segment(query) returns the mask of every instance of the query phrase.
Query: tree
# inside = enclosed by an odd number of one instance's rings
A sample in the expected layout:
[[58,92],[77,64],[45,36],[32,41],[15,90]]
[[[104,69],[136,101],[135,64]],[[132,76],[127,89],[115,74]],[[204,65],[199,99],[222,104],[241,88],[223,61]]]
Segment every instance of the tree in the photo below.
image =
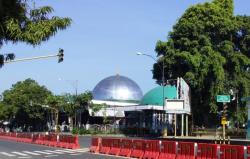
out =
[[[53,8],[49,6],[45,6],[37,8],[31,6],[29,0],[0,0],[0,48],[3,44],[3,42],[9,42],[7,41],[16,42],[25,42],[32,45],[38,45],[42,43],[40,42],[46,41],[52,36],[56,34],[58,30],[63,30],[67,28],[71,23],[71,18],[62,18],[55,16],[49,16],[53,12]],[[0,67],[2,67],[5,60],[13,59],[16,56],[11,56],[9,55],[5,56],[0,54]]]
[[62,108],[63,104],[63,98],[60,96],[53,95],[49,95],[46,99],[46,103],[48,106],[47,108],[51,110],[55,113],[55,129],[57,133],[61,131],[60,130],[58,123],[59,117],[59,113]]
[[[200,125],[204,123],[208,125],[214,125],[216,115],[215,115],[219,108],[216,102],[216,95],[221,94],[227,94],[231,88],[235,88],[239,90],[239,98],[245,96],[249,95],[250,85],[250,75],[249,71],[250,61],[249,57],[250,45],[250,16],[234,16],[233,9],[233,0],[216,0],[189,7],[174,26],[173,31],[169,33],[167,41],[158,41],[155,49],[159,57],[162,54],[164,62],[165,78],[170,79],[179,77],[183,77],[191,87],[192,95],[192,112],[194,116],[194,122]],[[153,77],[159,83],[162,78],[161,70],[154,63]]]
[[16,127],[22,127],[26,129],[29,126],[36,130],[41,130],[41,129],[45,122],[46,121],[44,117],[45,113],[44,109],[41,105],[45,105],[45,100],[51,93],[46,87],[42,86],[41,86],[35,81],[31,79],[27,79],[24,81],[20,81],[13,85],[12,88],[3,92],[3,100],[0,105],[0,120],[6,120],[11,121],[12,125]]
[[[80,111],[80,113],[78,113],[81,117],[82,113],[84,114],[88,114],[88,110],[89,105],[91,100],[92,100],[92,96],[91,92],[87,91],[81,94],[77,95],[66,94],[61,97],[64,99],[64,103],[63,107],[64,111],[68,114],[71,122],[70,125],[71,128],[73,128],[73,118],[75,118],[75,126],[77,126],[76,122],[77,116],[77,111]],[[85,121],[89,120],[87,118],[89,117],[86,117]],[[80,117],[80,123],[81,121],[82,117],[81,119]],[[87,112],[87,113],[83,113],[86,112]]]

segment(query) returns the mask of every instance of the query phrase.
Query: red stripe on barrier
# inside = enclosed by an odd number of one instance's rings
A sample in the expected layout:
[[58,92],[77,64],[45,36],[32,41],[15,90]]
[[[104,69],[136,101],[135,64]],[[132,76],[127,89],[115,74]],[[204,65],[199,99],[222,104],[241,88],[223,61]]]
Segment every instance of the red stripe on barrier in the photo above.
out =
[[220,148],[220,159],[244,159],[244,146],[230,145],[221,145]]

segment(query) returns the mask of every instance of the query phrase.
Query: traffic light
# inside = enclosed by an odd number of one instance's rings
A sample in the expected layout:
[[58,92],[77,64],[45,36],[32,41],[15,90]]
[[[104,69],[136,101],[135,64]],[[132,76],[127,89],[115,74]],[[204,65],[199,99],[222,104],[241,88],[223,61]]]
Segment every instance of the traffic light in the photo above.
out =
[[64,57],[64,50],[63,49],[59,49],[58,58],[58,63],[62,62]]

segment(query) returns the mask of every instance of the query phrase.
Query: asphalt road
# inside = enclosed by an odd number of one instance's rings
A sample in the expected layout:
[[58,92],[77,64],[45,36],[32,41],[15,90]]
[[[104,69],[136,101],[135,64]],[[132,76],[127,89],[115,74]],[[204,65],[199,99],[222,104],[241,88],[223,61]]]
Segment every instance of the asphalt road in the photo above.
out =
[[47,158],[52,159],[117,159],[121,157],[108,156],[106,155],[101,155],[93,154],[88,152],[88,147],[89,143],[86,141],[90,141],[90,138],[81,138],[80,140],[82,144],[84,144],[80,149],[74,150],[56,148],[39,145],[23,143],[11,141],[3,140],[0,139],[0,159],[43,159]]

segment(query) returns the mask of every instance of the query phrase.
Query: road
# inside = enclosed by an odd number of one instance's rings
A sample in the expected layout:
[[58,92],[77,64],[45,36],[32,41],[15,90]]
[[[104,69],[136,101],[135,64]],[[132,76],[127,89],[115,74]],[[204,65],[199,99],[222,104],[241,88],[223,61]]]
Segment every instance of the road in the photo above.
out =
[[[0,139],[0,159],[43,159],[47,158],[52,159],[117,159],[121,157],[117,157],[102,155],[93,154],[88,152],[88,147],[86,146],[90,145],[87,143],[79,149],[75,150],[64,149],[49,147],[41,145],[30,144],[11,141],[3,140]],[[87,139],[82,139],[82,141],[89,141],[88,137]]]

